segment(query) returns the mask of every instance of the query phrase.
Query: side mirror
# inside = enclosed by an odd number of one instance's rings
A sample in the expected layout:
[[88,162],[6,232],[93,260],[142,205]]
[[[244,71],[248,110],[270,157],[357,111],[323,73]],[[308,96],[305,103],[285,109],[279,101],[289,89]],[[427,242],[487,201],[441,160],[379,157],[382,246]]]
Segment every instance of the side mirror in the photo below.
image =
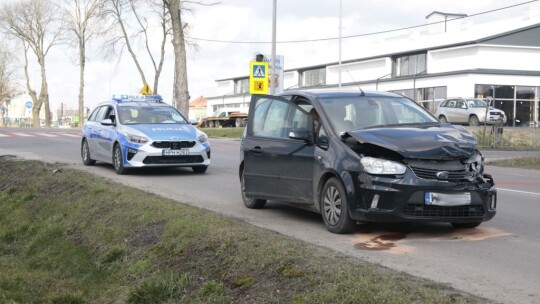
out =
[[101,121],[101,125],[109,126],[114,125],[116,124],[110,119],[105,119]]
[[312,133],[311,134],[308,130],[302,129],[295,129],[291,131],[290,130],[289,137],[291,139],[298,140],[302,140],[308,142],[308,143],[312,143],[313,142]]

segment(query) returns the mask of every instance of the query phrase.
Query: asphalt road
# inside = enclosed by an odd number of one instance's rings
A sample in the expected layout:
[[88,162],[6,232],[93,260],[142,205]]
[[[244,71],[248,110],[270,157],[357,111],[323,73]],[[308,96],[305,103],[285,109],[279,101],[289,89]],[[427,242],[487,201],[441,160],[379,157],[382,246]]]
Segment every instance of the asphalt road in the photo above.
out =
[[[404,225],[385,225],[361,224],[355,233],[348,235],[335,235],[326,231],[320,215],[286,206],[277,202],[269,202],[263,210],[251,210],[244,207],[240,198],[237,167],[239,156],[239,142],[234,140],[212,139],[212,164],[206,174],[195,174],[188,168],[140,170],[124,176],[116,175],[111,165],[99,163],[92,167],[83,166],[80,159],[80,141],[79,132],[59,129],[20,129],[0,128],[0,155],[13,155],[24,158],[66,163],[74,168],[87,171],[106,178],[196,206],[215,211],[298,239],[329,248],[354,257],[383,265],[390,268],[433,280],[502,303],[540,303],[540,175],[538,171],[487,166],[487,172],[494,176],[499,193],[498,200],[498,213],[493,220],[482,224],[479,228],[467,230],[455,230],[446,224]],[[539,152],[485,152],[487,159],[504,158],[519,155],[540,155]]]

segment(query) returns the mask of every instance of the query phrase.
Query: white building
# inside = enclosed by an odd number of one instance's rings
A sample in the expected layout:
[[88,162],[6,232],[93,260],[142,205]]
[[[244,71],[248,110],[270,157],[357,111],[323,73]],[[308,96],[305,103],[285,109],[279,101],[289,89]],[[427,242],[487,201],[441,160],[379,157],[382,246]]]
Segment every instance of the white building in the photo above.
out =
[[[540,15],[534,4],[521,17],[475,24],[464,15],[434,12],[426,16],[429,25],[408,30],[406,34],[391,34],[378,38],[376,43],[367,44],[358,49],[358,59],[342,61],[341,66],[336,62],[285,70],[284,88],[338,87],[340,78],[339,74],[341,69],[342,87],[350,88],[360,87],[364,90],[378,90],[395,92],[406,96],[420,103],[432,111],[438,100],[450,97],[492,97],[495,101],[494,106],[505,111],[509,118],[507,124],[513,126],[537,126],[540,114],[539,100],[540,94]],[[208,98],[208,115],[221,107],[246,107],[250,101],[248,75],[238,77],[216,80],[219,96]],[[286,60],[288,54],[283,54]]]

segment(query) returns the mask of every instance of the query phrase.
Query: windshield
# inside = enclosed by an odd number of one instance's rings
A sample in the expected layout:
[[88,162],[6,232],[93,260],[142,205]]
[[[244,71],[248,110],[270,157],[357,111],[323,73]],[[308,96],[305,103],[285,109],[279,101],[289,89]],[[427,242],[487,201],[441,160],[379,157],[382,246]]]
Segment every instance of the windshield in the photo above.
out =
[[480,99],[467,99],[467,104],[469,108],[486,108],[487,105],[486,102]]
[[346,131],[354,130],[378,126],[422,124],[427,123],[438,123],[438,120],[433,117],[423,108],[415,102],[403,97],[374,97],[357,96],[353,97],[325,97],[320,99],[326,115],[335,131],[339,134]]
[[151,107],[127,106],[119,107],[119,119],[122,124],[170,124],[187,123],[183,116],[173,107]]

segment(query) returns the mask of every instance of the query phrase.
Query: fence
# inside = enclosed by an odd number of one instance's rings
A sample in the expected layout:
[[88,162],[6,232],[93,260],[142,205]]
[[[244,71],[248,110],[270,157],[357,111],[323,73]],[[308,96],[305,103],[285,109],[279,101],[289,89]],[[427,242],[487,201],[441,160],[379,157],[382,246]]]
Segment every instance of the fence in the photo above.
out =
[[540,128],[534,127],[506,127],[498,129],[490,125],[482,126],[476,127],[466,126],[466,129],[477,136],[478,142],[478,147],[482,149],[507,150],[540,150]]

